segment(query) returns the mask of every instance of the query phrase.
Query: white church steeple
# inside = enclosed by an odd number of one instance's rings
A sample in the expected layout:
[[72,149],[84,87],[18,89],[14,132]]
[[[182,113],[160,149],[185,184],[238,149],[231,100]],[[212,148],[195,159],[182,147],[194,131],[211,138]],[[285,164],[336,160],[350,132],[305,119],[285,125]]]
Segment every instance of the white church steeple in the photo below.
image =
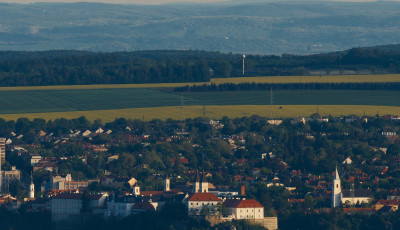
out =
[[164,181],[164,191],[166,192],[170,191],[170,180],[167,174],[166,177]]
[[136,196],[140,196],[140,188],[137,182],[136,183],[133,188],[133,194]]
[[341,182],[337,168],[336,166],[336,168],[335,175],[332,184],[332,208],[335,208],[340,206],[341,202],[342,195],[341,186]]
[[29,194],[29,198],[34,198],[35,194],[34,184],[32,178],[32,173],[31,176],[31,183],[29,189],[30,187]]

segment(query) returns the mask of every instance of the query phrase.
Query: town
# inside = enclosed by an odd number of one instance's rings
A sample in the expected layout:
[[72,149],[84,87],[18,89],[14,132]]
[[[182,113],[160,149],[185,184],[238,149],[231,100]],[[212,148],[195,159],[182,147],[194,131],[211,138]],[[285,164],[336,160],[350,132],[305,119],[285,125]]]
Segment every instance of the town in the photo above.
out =
[[[391,115],[368,117],[321,117],[318,113],[306,118],[275,120],[257,116],[230,119],[226,117],[219,120],[204,118],[180,120],[160,120],[144,121],[119,118],[104,125],[100,119],[90,123],[85,117],[70,120],[58,119],[51,121],[21,118],[14,122],[0,119],[0,155],[1,163],[0,184],[2,213],[10,215],[38,215],[43,219],[29,224],[40,229],[78,229],[94,222],[102,223],[103,227],[128,223],[134,216],[160,218],[164,215],[171,215],[162,228],[196,228],[216,226],[221,229],[240,224],[263,229],[291,229],[301,224],[315,216],[324,216],[327,223],[314,223],[314,228],[325,228],[333,221],[334,215],[341,220],[336,225],[345,224],[350,217],[365,220],[375,216],[373,227],[386,226],[385,218],[398,219],[396,215],[400,201],[400,146],[399,141],[400,117]],[[155,223],[138,222],[143,227],[158,228]]]

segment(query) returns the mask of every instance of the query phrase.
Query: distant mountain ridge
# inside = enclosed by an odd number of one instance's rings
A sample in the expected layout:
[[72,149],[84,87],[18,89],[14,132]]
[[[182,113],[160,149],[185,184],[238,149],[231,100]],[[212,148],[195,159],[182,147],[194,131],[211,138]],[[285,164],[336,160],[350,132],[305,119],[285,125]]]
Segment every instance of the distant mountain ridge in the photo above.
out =
[[376,2],[360,3],[348,2],[272,1],[254,3],[232,2],[205,4],[172,4],[149,6],[151,5],[121,5],[90,3],[40,3],[24,5],[0,3],[0,50],[83,50],[101,52],[148,50],[200,50],[254,54],[279,54],[286,53],[309,54],[349,49],[353,47],[360,47],[399,43],[400,31],[400,2]]

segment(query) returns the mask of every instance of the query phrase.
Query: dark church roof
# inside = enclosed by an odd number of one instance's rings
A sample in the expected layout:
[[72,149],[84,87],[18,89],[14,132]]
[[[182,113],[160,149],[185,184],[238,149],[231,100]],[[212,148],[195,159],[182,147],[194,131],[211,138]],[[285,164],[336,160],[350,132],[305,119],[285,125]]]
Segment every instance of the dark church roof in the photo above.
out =
[[194,181],[196,182],[200,182],[200,174],[198,170],[197,169]]
[[[354,192],[354,197],[373,197],[373,192],[372,194],[371,190],[367,189],[355,189]],[[348,198],[352,197],[351,196],[350,191],[350,189],[343,189],[342,191],[343,197]]]
[[207,182],[206,175],[204,172],[200,173],[197,169],[196,174],[194,180],[194,182],[206,183]]

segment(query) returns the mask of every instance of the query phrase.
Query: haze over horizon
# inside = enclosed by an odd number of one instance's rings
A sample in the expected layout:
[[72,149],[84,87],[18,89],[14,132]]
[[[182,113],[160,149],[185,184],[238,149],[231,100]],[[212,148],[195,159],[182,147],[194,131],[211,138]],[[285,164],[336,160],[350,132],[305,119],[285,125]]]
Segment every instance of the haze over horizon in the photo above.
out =
[[[116,4],[134,4],[153,5],[171,3],[208,3],[227,2],[231,1],[235,2],[239,2],[241,0],[82,0],[25,0],[0,0],[0,3],[15,3],[26,4],[43,2],[50,3],[67,3],[86,2]],[[346,2],[371,2],[386,1],[384,0],[321,0],[319,1]],[[262,2],[264,1],[258,0],[251,0],[249,1],[242,1],[243,3],[258,2]],[[265,2],[279,2],[280,0],[266,0]],[[400,1],[400,0],[391,0],[392,2],[396,2]],[[282,0],[283,1],[291,1],[289,0]],[[298,0],[291,0],[296,1]],[[314,0],[309,0],[312,1]]]
[[42,2],[55,3],[65,3],[86,2],[100,3],[119,4],[139,4],[150,5],[159,4],[172,3],[176,2],[183,3],[187,2],[194,3],[205,3],[220,2],[229,1],[227,0],[114,0],[83,0],[85,1],[79,0],[27,0],[0,0],[0,2],[13,3],[18,3],[25,4]]
[[[339,51],[357,47],[398,44],[400,31],[399,20],[400,2],[353,3],[343,2],[300,0],[234,0],[223,2],[219,0],[150,0],[146,3],[174,1],[179,2],[199,1],[220,2],[211,4],[175,4],[157,5],[76,3],[58,4],[54,3],[32,4],[0,4],[0,50],[14,50],[33,51],[59,49],[65,49],[110,52],[117,51],[153,50],[165,49],[176,50],[201,50],[240,53],[265,54],[310,54]],[[68,0],[42,0],[49,2],[59,2]],[[142,2],[144,0],[130,0],[129,2]],[[111,0],[89,0],[106,2]],[[18,2],[32,0],[13,0]]]

